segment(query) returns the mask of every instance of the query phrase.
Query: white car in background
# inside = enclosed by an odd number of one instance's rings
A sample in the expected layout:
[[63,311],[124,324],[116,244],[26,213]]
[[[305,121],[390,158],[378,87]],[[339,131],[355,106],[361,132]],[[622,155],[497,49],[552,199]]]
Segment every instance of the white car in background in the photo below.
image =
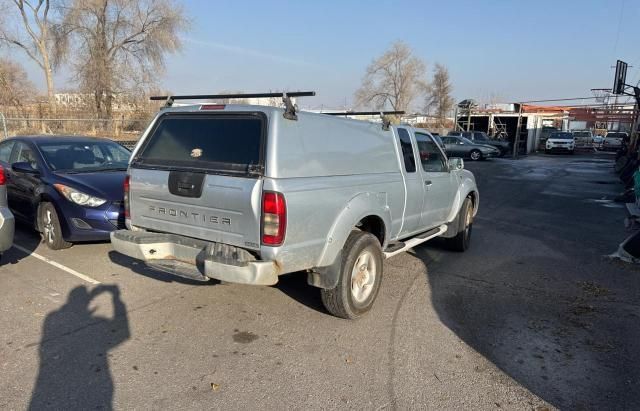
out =
[[628,140],[628,134],[625,132],[608,132],[602,144],[602,149],[606,151],[607,150],[615,151],[619,149],[623,146],[624,141]]
[[586,147],[590,147],[593,145],[594,139],[592,132],[588,130],[576,130],[572,132],[576,146]]
[[563,152],[573,154],[575,149],[575,142],[573,133],[569,132],[555,132],[550,135],[545,144],[545,153],[558,152]]

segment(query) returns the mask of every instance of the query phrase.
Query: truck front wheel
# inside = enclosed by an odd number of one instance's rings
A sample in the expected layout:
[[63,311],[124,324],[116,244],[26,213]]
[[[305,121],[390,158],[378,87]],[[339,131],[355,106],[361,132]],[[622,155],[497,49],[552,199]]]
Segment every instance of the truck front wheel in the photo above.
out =
[[338,284],[333,289],[321,289],[321,295],[323,304],[330,313],[338,317],[349,319],[353,319],[358,317],[370,310],[377,296],[381,283],[383,271],[383,257],[380,243],[376,237],[369,233],[361,231],[352,231],[347,240],[343,249],[342,262]]
[[446,240],[447,244],[447,247],[453,251],[464,252],[469,248],[473,222],[473,205],[471,199],[467,197],[459,211],[456,221],[458,224],[458,232],[456,236]]

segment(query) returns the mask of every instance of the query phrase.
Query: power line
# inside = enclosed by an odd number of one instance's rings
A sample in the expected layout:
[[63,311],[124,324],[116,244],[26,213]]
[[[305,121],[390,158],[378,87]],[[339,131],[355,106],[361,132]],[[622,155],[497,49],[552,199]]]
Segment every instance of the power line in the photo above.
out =
[[621,0],[621,6],[619,18],[618,23],[613,51],[613,57],[615,58],[616,56],[620,33],[624,14],[625,4],[626,0]]

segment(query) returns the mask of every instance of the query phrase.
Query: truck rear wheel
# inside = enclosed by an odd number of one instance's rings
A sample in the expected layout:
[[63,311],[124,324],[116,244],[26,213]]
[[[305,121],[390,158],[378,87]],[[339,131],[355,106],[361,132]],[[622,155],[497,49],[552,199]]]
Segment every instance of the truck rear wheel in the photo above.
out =
[[330,313],[338,317],[349,319],[357,318],[371,309],[379,291],[383,272],[383,257],[380,243],[376,237],[369,233],[360,231],[353,231],[349,236],[343,249],[342,261],[338,283],[333,289],[321,289],[322,302]]
[[446,244],[448,248],[454,251],[463,252],[469,248],[473,222],[473,206],[470,198],[467,197],[459,211],[456,221],[458,225],[458,232],[456,236],[446,240]]

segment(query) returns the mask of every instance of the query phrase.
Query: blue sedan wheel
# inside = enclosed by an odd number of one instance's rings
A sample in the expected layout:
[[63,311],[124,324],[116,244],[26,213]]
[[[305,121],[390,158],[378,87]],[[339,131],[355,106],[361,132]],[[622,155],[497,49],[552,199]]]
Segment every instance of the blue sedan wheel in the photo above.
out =
[[470,156],[471,160],[476,161],[481,160],[482,158],[482,153],[478,150],[473,150],[470,152]]
[[63,239],[60,221],[54,206],[50,203],[43,203],[40,207],[40,217],[43,240],[50,249],[57,250],[68,248],[73,245]]

